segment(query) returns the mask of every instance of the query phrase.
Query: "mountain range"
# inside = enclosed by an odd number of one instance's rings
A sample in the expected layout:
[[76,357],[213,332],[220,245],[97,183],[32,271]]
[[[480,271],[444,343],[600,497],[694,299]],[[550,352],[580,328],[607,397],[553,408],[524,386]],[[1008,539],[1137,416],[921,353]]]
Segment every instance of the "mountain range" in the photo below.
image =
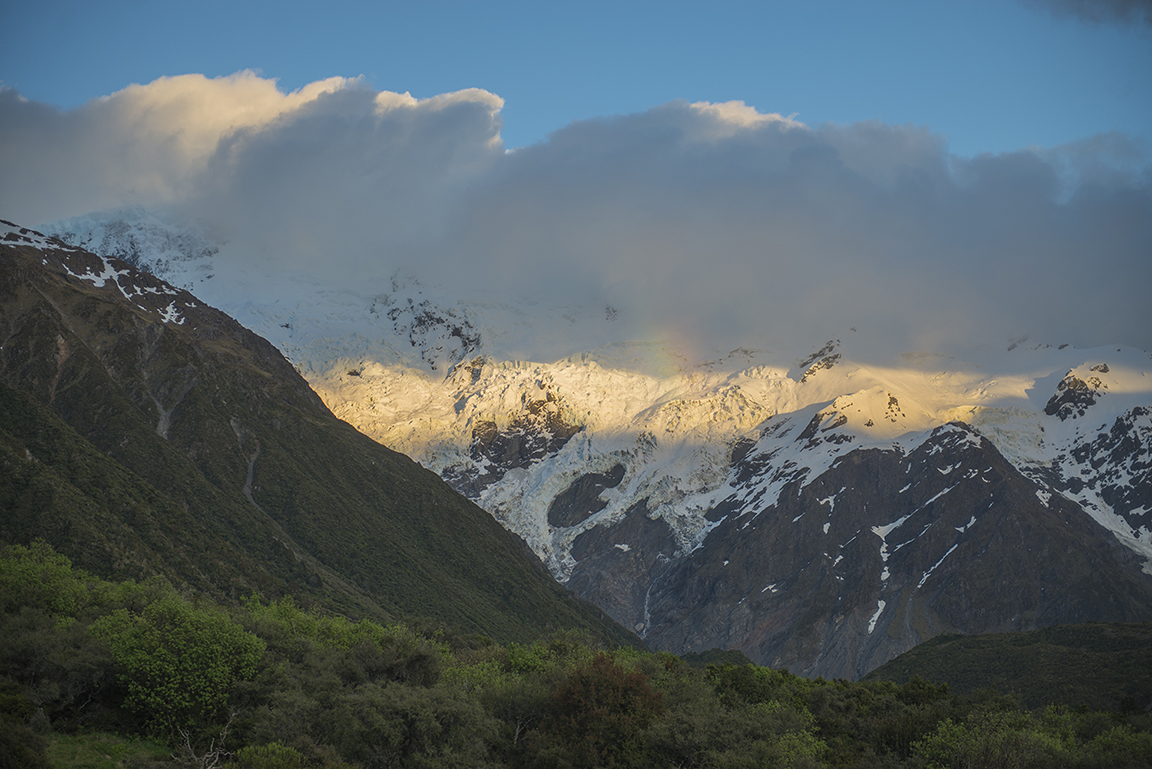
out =
[[[118,281],[111,257],[120,258],[224,311],[291,360],[281,376],[298,399],[309,400],[306,382],[334,415],[434,472],[527,544],[556,579],[658,648],[681,653],[737,648],[755,662],[813,676],[856,678],[936,635],[992,633],[1087,621],[1152,621],[1152,355],[1123,345],[1082,349],[1057,342],[983,340],[963,350],[878,351],[884,341],[852,329],[803,349],[776,349],[769,329],[762,349],[740,348],[700,355],[668,340],[621,338],[624,307],[543,306],[528,299],[452,296],[411,274],[386,268],[354,289],[326,285],[319,275],[278,271],[238,256],[204,227],[137,208],[52,223],[43,232],[102,256],[75,279]],[[142,374],[134,396],[161,432],[181,412],[187,379],[171,378],[157,391]],[[231,476],[240,477],[265,443],[244,442],[264,414],[231,429]],[[194,309],[150,293],[154,313],[171,325]],[[40,381],[52,403],[52,372],[45,369]],[[275,496],[274,478],[256,484]],[[259,500],[251,481],[241,489]]]
[[610,644],[640,645],[636,637],[559,585],[520,540],[434,475],[335,418],[294,368],[272,345],[187,292],[115,258],[103,257],[6,222],[0,224],[0,469],[0,542],[23,545],[40,538],[89,572],[116,580],[163,577],[183,592],[234,602],[257,595],[268,601],[290,594],[301,604],[377,621],[416,620],[505,641],[529,642],[553,631],[579,630]]

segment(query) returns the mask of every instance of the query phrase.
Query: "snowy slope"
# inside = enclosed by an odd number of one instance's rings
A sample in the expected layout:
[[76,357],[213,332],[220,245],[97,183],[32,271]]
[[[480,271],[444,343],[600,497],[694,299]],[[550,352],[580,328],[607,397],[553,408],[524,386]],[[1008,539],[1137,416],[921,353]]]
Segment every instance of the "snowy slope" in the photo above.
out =
[[[815,478],[848,450],[872,447],[911,449],[923,442],[931,429],[955,420],[964,421],[995,444],[1017,467],[1074,500],[1130,547],[1152,558],[1152,535],[1145,521],[1136,526],[1127,519],[1147,511],[1145,502],[1117,512],[1107,500],[1103,484],[1089,482],[1100,473],[1087,458],[1077,459],[1076,448],[1090,444],[1133,408],[1150,404],[1148,354],[1137,350],[1018,349],[1001,357],[994,376],[981,367],[957,361],[910,357],[905,368],[869,366],[844,357],[806,377],[798,368],[752,361],[746,352],[709,367],[689,366],[664,377],[635,371],[627,357],[657,350],[626,346],[548,364],[484,360],[466,375],[441,380],[412,368],[351,356],[325,371],[313,371],[309,380],[337,414],[387,444],[399,448],[439,472],[469,464],[473,424],[486,417],[507,422],[528,404],[552,392],[565,420],[583,429],[555,455],[514,472],[479,494],[480,503],[528,541],[562,579],[571,565],[565,549],[581,529],[558,531],[546,523],[549,502],[583,474],[603,472],[621,460],[628,470],[623,483],[605,494],[610,503],[583,527],[609,522],[644,497],[651,512],[672,524],[683,547],[690,548],[708,527],[700,516],[729,492],[729,457],[739,441],[755,441],[755,453],[771,456],[776,469],[755,491],[759,505],[772,504],[784,484],[798,477]],[[1043,410],[1065,373],[1107,364],[1109,373],[1100,375],[1103,397],[1082,417],[1064,420]],[[1110,470],[1115,486],[1129,483],[1138,468]],[[1145,415],[1142,445],[1150,443]],[[1083,478],[1083,485],[1063,485],[1070,478]],[[795,440],[810,428],[809,440]]]

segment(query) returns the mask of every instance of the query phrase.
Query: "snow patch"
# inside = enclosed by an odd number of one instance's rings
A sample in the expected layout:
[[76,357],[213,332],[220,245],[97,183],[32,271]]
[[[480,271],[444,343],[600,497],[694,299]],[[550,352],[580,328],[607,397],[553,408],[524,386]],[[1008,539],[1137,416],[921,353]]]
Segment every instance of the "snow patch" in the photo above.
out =
[[918,583],[916,587],[918,589],[923,586],[923,585],[929,577],[942,562],[957,548],[958,543],[952,545],[949,549],[928,571],[924,572],[921,579]]
[[886,605],[885,601],[881,599],[877,603],[877,610],[871,618],[868,627],[868,634],[871,635],[875,629],[876,624]]
[[175,302],[171,302],[161,313],[161,318],[163,322],[172,323],[179,325],[183,325],[186,319],[182,317],[179,311],[175,306]]

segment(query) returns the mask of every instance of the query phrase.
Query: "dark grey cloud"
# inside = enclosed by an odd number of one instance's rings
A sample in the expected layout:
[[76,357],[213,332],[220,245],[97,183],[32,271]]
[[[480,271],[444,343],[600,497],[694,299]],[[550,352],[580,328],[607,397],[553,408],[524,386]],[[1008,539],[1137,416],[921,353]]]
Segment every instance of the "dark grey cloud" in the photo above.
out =
[[1152,0],[1024,0],[1025,4],[1047,10],[1057,16],[1069,16],[1096,23],[1113,23],[1148,27],[1152,25]]
[[812,128],[777,121],[735,130],[689,104],[671,104],[635,116],[573,124],[545,143],[513,154],[490,183],[476,190],[454,236],[431,260],[470,250],[500,284],[558,303],[577,290],[617,307],[634,307],[645,326],[714,343],[836,336],[851,326],[885,333],[904,349],[1029,334],[1041,339],[1082,344],[1105,339],[1152,342],[1142,328],[1152,317],[1139,294],[1152,283],[1152,215],[1146,159],[1137,147],[1116,136],[1070,147],[964,159],[948,155],[944,139],[923,128],[869,124]]

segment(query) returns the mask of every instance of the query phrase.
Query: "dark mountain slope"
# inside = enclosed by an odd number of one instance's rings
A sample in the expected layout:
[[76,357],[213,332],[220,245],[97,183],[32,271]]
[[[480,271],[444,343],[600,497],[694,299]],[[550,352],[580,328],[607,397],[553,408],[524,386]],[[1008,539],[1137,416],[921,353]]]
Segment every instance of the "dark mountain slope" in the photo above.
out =
[[8,233],[0,247],[0,383],[5,384],[0,430],[2,533],[10,543],[42,536],[85,568],[110,577],[162,574],[190,588],[232,597],[256,590],[271,596],[290,591],[358,616],[423,615],[504,640],[526,640],[552,629],[581,627],[618,643],[636,639],[557,585],[515,537],[416,463],[371,441],[332,415],[278,351],[225,315],[151,276],[26,231],[5,226]]
[[[808,676],[856,678],[919,643],[942,633],[994,633],[1089,621],[1130,622],[1152,620],[1152,577],[1142,571],[1143,560],[1062,496],[1042,494],[990,444],[961,423],[936,428],[926,442],[910,452],[859,450],[846,454],[810,484],[788,483],[776,503],[759,510],[735,494],[710,514],[719,524],[691,557],[674,563],[656,576],[643,608],[654,619],[646,637],[659,647],[681,649],[738,648],[759,664],[788,668]],[[753,452],[733,468],[751,487],[773,468]]]
[[937,637],[901,655],[869,673],[863,680],[890,680],[901,683],[916,677],[947,684],[953,693],[966,695],[987,687],[1019,696],[1022,705],[1035,710],[1054,703],[1108,710],[1126,707],[1141,710],[1152,708],[1152,623],[1088,623],[1077,625],[1059,625],[1028,632],[979,635],[946,635]]

